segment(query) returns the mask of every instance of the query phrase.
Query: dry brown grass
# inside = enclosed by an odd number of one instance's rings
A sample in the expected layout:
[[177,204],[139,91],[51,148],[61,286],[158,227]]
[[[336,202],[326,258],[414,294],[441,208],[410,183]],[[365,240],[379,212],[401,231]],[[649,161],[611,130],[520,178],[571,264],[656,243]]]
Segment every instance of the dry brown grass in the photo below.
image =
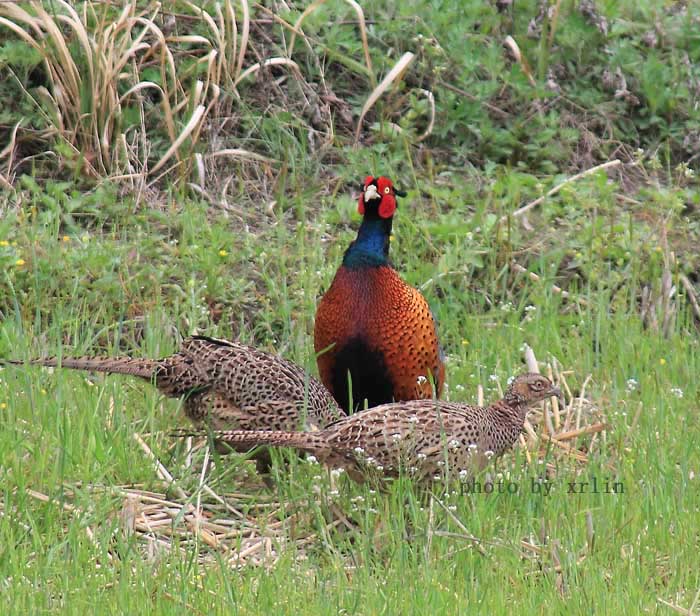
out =
[[[58,0],[49,9],[41,2],[34,0],[24,4],[0,3],[0,27],[36,50],[44,61],[46,83],[30,91],[19,85],[49,128],[40,135],[32,135],[35,147],[42,148],[51,169],[63,168],[92,179],[109,178],[140,194],[165,178],[186,184],[201,195],[228,182],[232,160],[251,168],[256,182],[281,162],[274,156],[247,148],[241,121],[243,107],[271,110],[277,108],[291,112],[305,127],[312,150],[332,145],[339,129],[359,141],[365,118],[381,98],[394,98],[414,55],[406,52],[380,81],[372,65],[364,12],[358,2],[347,0],[357,19],[357,35],[361,42],[363,63],[346,58],[351,71],[357,71],[357,86],[370,88],[358,119],[352,117],[349,103],[337,96],[326,80],[322,59],[315,54],[320,42],[302,31],[302,22],[325,2],[312,2],[293,24],[264,6],[254,6],[263,18],[253,20],[248,0],[224,0],[208,10],[188,1],[174,14],[162,3],[131,0],[118,9],[113,3],[90,0],[77,4]],[[0,153],[0,185],[10,188],[28,160],[20,146],[24,126],[19,122],[10,133],[10,142]],[[305,75],[295,55],[296,41],[303,41],[303,55],[320,73],[315,82]],[[430,134],[435,120],[435,104],[431,91],[420,90],[429,101],[431,117],[420,141]],[[226,202],[226,190],[211,198]]]
[[[68,2],[57,0],[55,12],[49,13],[40,2],[29,2],[27,9],[12,3],[0,3],[0,23],[40,53],[47,71],[49,87],[39,87],[36,104],[51,128],[46,138],[67,146],[86,174],[94,178],[107,177],[134,182],[150,182],[164,173],[176,170],[179,177],[188,177],[198,162],[194,155],[198,151],[202,128],[209,117],[216,112],[224,89],[237,95],[237,84],[264,66],[295,63],[285,58],[271,58],[244,68],[250,28],[250,11],[246,0],[241,0],[239,10],[228,0],[216,5],[216,13],[211,15],[191,2],[186,4],[201,23],[206,25],[206,35],[181,35],[172,33],[172,22],[164,15],[161,3],[144,4],[133,0],[124,5],[117,19],[113,19],[113,8],[100,2],[86,1],[77,10]],[[153,159],[152,132],[166,133],[170,144],[162,154]],[[192,80],[188,70],[183,70],[183,55],[192,60],[195,70],[203,63],[206,68],[201,79]],[[226,150],[225,155],[254,160],[259,155],[241,148]],[[127,125],[123,118],[127,108],[138,109],[141,124]],[[147,69],[158,69],[160,84],[142,77]],[[15,146],[11,143],[3,152],[3,158],[11,157]],[[15,161],[10,160],[7,165],[9,171]]]

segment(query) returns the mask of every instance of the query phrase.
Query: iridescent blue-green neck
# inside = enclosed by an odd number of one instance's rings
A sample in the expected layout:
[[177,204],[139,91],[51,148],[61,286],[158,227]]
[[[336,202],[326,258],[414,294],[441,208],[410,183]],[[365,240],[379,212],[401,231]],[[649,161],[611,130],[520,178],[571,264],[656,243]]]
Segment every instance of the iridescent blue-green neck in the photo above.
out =
[[346,251],[343,260],[343,266],[351,268],[366,267],[375,267],[389,264],[388,254],[393,218],[382,218],[375,212],[367,212],[364,217],[356,239]]

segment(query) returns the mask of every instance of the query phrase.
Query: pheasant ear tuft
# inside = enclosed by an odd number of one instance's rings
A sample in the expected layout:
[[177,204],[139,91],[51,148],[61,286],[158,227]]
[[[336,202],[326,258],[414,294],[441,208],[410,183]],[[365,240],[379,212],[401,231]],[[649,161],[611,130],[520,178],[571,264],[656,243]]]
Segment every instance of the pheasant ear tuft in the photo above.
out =
[[394,187],[394,192],[396,196],[402,197],[402,198],[407,196],[407,195],[406,191],[403,191],[398,189]]

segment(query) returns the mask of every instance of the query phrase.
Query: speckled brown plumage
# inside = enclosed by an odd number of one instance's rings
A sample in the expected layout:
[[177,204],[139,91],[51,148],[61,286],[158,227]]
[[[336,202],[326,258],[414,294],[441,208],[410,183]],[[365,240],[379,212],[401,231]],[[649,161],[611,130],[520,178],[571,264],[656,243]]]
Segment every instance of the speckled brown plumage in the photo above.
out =
[[358,480],[371,473],[378,473],[386,477],[396,476],[402,470],[420,480],[431,479],[449,469],[449,473],[470,472],[483,468],[489,457],[501,455],[515,443],[522,430],[528,407],[548,397],[562,395],[547,378],[537,374],[527,373],[515,378],[502,399],[484,407],[433,400],[420,400],[382,405],[344,418],[317,432],[309,433],[292,432],[230,431],[215,434],[218,439],[225,443],[248,448],[258,445],[289,446],[314,455],[321,463],[346,469],[349,475]]
[[[251,430],[290,430],[319,429],[344,415],[326,388],[297,365],[284,359],[242,344],[195,335],[184,340],[179,351],[169,357],[158,359],[82,357],[78,358],[47,358],[30,360],[30,364],[131,375],[150,381],[164,394],[170,397],[184,397],[185,414],[197,425],[207,425],[216,430],[236,428]],[[23,364],[23,361],[5,360],[5,363]]]
[[315,318],[314,345],[317,353],[320,378],[344,410],[350,411],[348,377],[350,373],[352,388],[352,408],[362,408],[365,398],[369,407],[394,401],[432,398],[434,391],[439,398],[445,379],[445,370],[437,335],[436,324],[427,302],[418,290],[406,284],[390,264],[388,255],[393,215],[396,208],[395,191],[390,181],[383,177],[375,179],[370,177],[365,180],[359,208],[364,217],[357,238],[348,249],[331,285],[320,301]]

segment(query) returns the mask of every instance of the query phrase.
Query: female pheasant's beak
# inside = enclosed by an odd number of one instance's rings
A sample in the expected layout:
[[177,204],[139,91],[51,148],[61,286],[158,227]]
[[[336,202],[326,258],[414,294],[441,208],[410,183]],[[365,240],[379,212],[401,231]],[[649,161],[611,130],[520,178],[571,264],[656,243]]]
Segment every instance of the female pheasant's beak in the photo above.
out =
[[556,397],[563,408],[566,405],[564,397],[562,392],[559,387],[553,386],[555,387],[550,388],[548,397]]
[[364,190],[364,202],[367,203],[375,199],[382,199],[377,190],[377,187],[373,184],[369,184]]

